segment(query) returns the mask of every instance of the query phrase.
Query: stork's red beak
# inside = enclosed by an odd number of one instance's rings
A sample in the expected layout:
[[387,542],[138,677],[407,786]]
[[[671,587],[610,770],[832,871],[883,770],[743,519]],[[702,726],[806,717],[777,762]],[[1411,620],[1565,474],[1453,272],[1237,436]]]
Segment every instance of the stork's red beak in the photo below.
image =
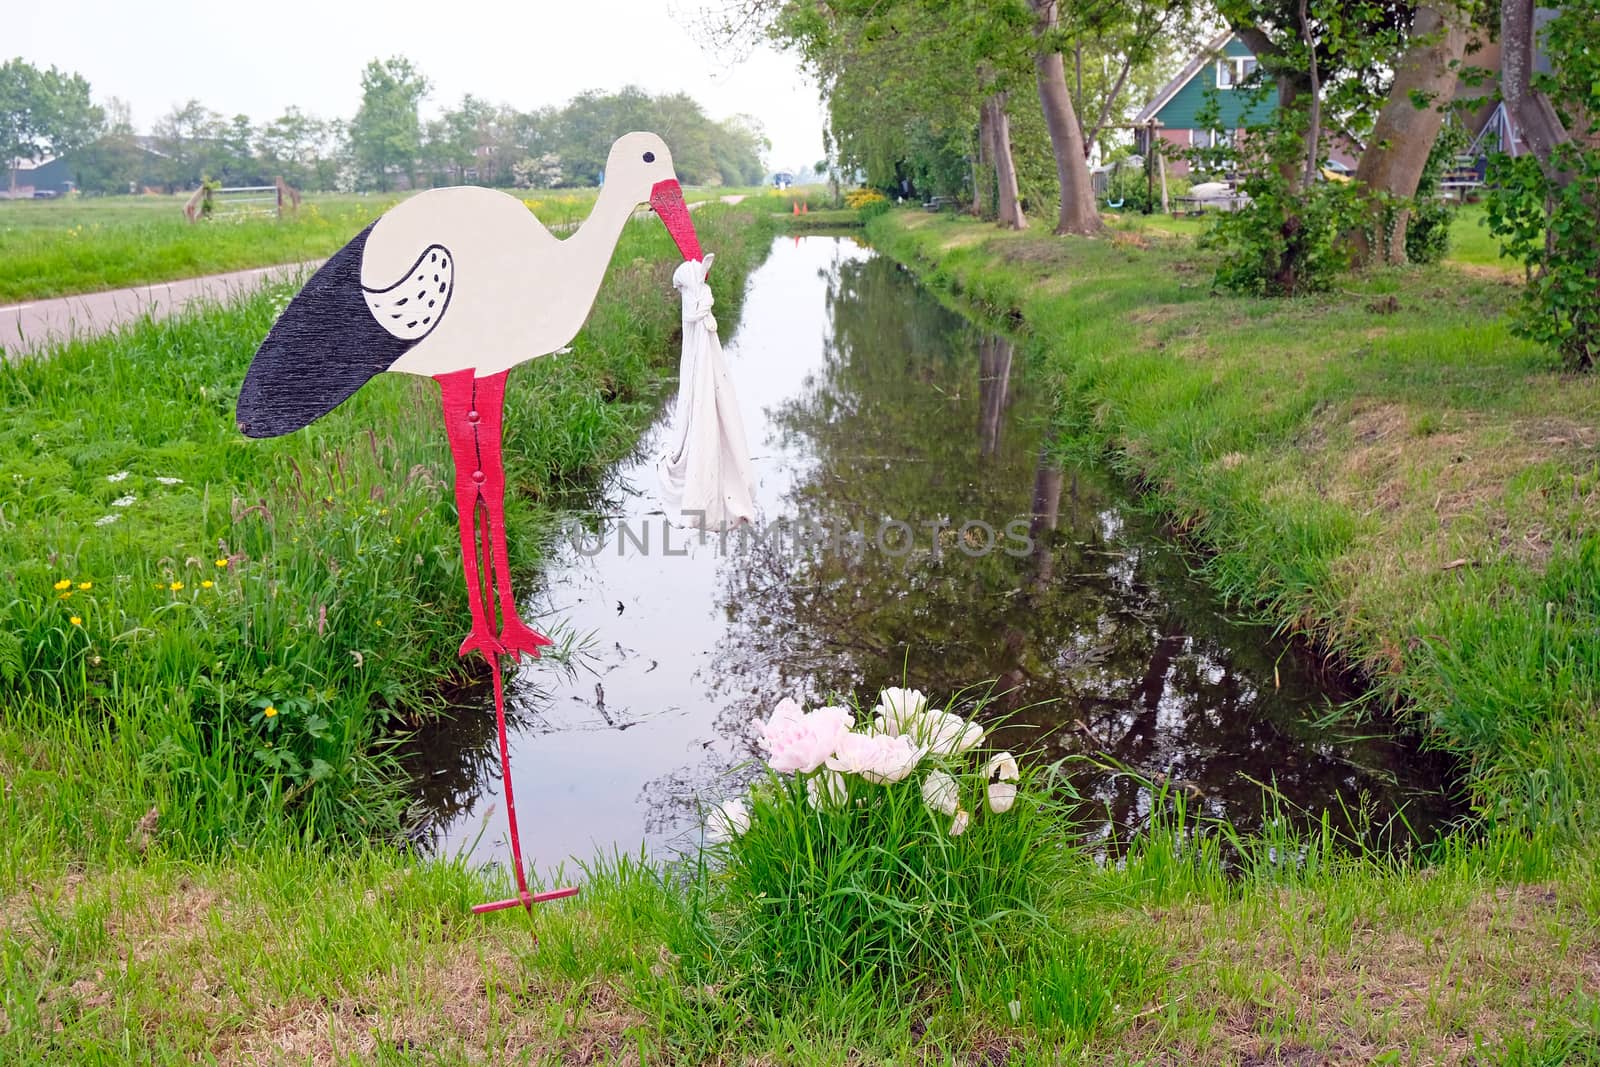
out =
[[674,178],[654,183],[649,203],[661,219],[685,260],[702,260],[703,254],[679,184]]

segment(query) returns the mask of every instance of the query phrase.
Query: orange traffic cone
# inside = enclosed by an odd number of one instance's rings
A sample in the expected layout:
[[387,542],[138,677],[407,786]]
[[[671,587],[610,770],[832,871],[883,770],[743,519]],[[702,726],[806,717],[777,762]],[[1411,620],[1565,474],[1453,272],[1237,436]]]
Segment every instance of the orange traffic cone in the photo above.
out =
[[799,201],[792,201],[792,213],[795,215],[799,215],[800,213]]
[[801,213],[803,214],[807,214],[809,210],[808,203],[806,202],[802,202]]

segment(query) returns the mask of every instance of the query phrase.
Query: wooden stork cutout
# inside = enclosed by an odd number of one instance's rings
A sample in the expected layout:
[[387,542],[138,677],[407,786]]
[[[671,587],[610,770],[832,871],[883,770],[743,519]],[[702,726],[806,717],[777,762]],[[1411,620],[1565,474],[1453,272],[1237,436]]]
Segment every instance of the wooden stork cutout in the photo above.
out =
[[238,426],[250,438],[272,437],[296,431],[331,411],[378,373],[390,371],[429,376],[440,382],[447,436],[455,465],[461,548],[473,625],[458,654],[481,653],[491,665],[505,797],[519,897],[474,906],[479,913],[576,894],[575,887],[530,894],[520,848],[505,723],[500,657],[536,656],[550,641],[519,619],[511,586],[503,516],[504,474],[501,458],[502,402],[509,368],[566,347],[586,320],[624,225],[641,202],[651,204],[687,261],[703,258],[666,144],[656,134],[635,132],[617,139],[608,156],[605,183],[586,222],[565,240],[554,237],[517,198],[485,188],[459,187],[422,192],[390,210],[324,263],[279,317],[251,363],[237,401]]

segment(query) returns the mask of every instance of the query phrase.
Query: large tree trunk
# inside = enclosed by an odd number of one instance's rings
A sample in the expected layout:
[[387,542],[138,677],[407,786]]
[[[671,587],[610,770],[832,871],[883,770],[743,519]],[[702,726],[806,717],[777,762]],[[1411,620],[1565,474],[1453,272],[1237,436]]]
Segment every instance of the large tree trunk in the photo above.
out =
[[1060,188],[1060,208],[1056,234],[1096,235],[1103,227],[1095,203],[1088,168],[1084,135],[1067,88],[1063,58],[1048,39],[1058,25],[1057,0],[1032,0],[1036,16],[1036,32],[1041,46],[1034,56],[1039,95],[1052,145]]
[[1016,170],[1012,155],[1008,116],[1005,107],[1005,93],[996,93],[989,98],[985,105],[990,109],[990,121],[993,153],[998,185],[998,219],[1000,227],[1020,230],[1026,228],[1027,223],[1020,201],[1020,194]]
[[[1410,33],[1410,43],[1396,70],[1392,87],[1357,167],[1355,178],[1367,195],[1367,225],[1348,235],[1357,267],[1379,262],[1404,263],[1408,208],[1386,204],[1386,199],[1407,200],[1414,196],[1433,145],[1437,141],[1458,77],[1457,64],[1464,57],[1468,36],[1465,17],[1449,3],[1423,2],[1417,7]],[[1393,209],[1392,221],[1385,217]]]
[[[1232,27],[1253,54],[1273,71],[1280,112],[1290,112],[1296,108],[1301,97],[1311,91],[1311,78],[1308,71],[1289,71],[1279,63],[1266,64],[1267,57],[1279,57],[1279,50],[1268,35],[1253,25],[1233,22]],[[1303,187],[1307,166],[1307,160],[1287,158],[1277,160],[1278,168],[1291,193],[1298,193]]]
[[990,110],[986,99],[979,108],[978,136],[973,165],[973,195],[972,214],[980,219],[988,217],[987,203],[989,191],[993,182],[992,168],[993,164],[993,141]]
[[1535,0],[1503,0],[1501,7],[1502,68],[1501,75],[1501,93],[1521,139],[1551,178],[1564,186],[1573,176],[1555,169],[1551,163],[1551,154],[1557,146],[1569,140],[1569,135],[1547,96],[1531,87],[1535,37]]

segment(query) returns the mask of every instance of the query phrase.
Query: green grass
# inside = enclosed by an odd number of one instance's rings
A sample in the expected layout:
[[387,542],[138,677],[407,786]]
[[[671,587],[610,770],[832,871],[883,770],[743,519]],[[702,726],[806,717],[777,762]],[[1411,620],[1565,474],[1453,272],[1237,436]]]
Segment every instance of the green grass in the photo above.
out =
[[[306,197],[298,213],[285,216],[228,214],[197,224],[188,223],[181,212],[186,196],[79,198],[50,201],[0,201],[0,305],[327,257],[406,194],[336,194]],[[592,206],[596,189],[517,191],[545,225],[558,228],[580,223]],[[685,190],[688,202],[714,200],[731,192],[761,195],[764,190],[699,187]]]
[[1383,271],[1349,279],[1333,294],[1295,301],[1257,301],[1212,293],[1210,265],[1187,238],[1126,225],[1099,242],[1063,242],[1041,234],[1003,234],[975,222],[901,212],[868,228],[875,243],[960,299],[1027,324],[1034,374],[1060,398],[1056,421],[1063,448],[1110,462],[1149,489],[1148,505],[1167,513],[1212,554],[1207,570],[1220,591],[1285,629],[1302,632],[1363,672],[1426,741],[1459,753],[1470,763],[1476,808],[1492,819],[1584,833],[1594,830],[1600,755],[1591,719],[1600,698],[1600,585],[1595,528],[1600,517],[1600,378],[1564,376],[1551,355],[1511,336],[1503,312],[1517,292],[1501,275],[1470,274],[1451,265]]
[[[717,934],[717,917],[738,901],[720,894],[716,874],[671,873],[621,857],[589,868],[581,896],[536,911],[472,917],[470,905],[508,886],[446,862],[419,862],[387,849],[333,850],[262,841],[202,865],[171,857],[160,837],[143,852],[125,834],[90,868],[46,853],[0,896],[0,1061],[10,1064],[233,1063],[778,1063],[1343,1062],[1588,1062],[1600,1053],[1600,1013],[1589,972],[1600,945],[1599,857],[1591,850],[1555,852],[1536,838],[1446,845],[1423,876],[1405,862],[1338,851],[1320,836],[1258,840],[1229,871],[1212,835],[1193,848],[1192,826],[1170,798],[1165,825],[1113,865],[1074,850],[1037,934],[1014,953],[971,951],[959,981],[899,989],[874,981],[819,977],[779,997]],[[8,817],[38,799],[27,782],[7,790]]]
[[[1491,235],[1485,223],[1486,212],[1482,204],[1465,204],[1457,210],[1451,224],[1451,240],[1445,263],[1461,266],[1495,268],[1520,276],[1520,268],[1514,261],[1502,258],[1498,240]],[[1130,212],[1116,216],[1118,226],[1123,229],[1194,238],[1206,231],[1210,224],[1208,218],[1187,216],[1177,217],[1158,214],[1146,215]]]

